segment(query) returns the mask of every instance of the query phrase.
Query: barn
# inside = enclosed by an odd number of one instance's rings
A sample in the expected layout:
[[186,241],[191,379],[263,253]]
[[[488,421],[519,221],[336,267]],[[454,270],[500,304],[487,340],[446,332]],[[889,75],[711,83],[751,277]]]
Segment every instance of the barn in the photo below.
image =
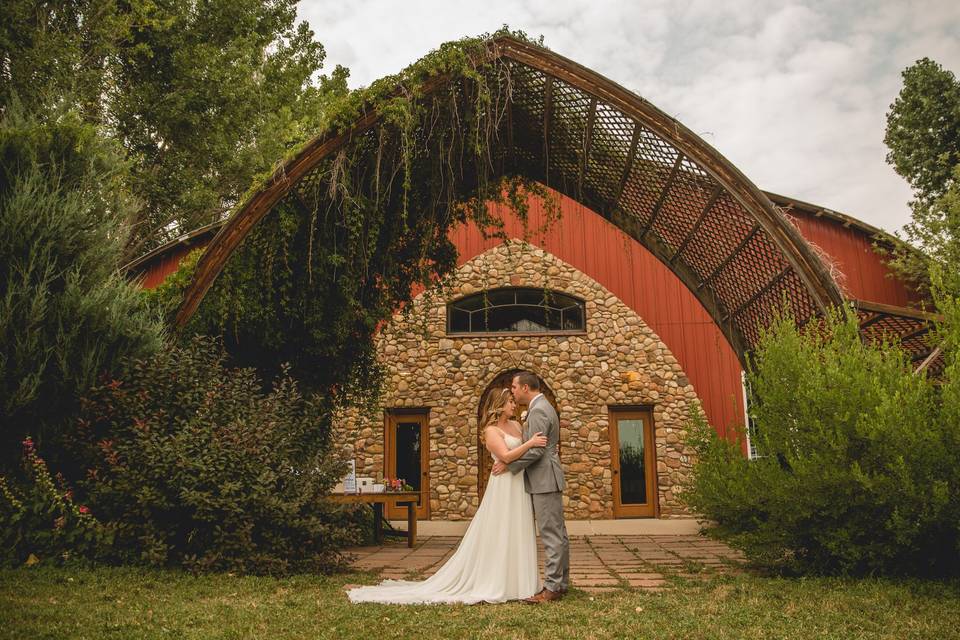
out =
[[[498,161],[503,174],[520,174],[547,187],[553,206],[534,196],[524,221],[501,205],[491,205],[505,222],[505,238],[490,238],[468,223],[449,232],[460,258],[451,283],[440,296],[422,292],[413,300],[413,314],[398,313],[377,335],[377,351],[389,377],[380,407],[372,413],[350,412],[339,420],[336,437],[363,476],[403,478],[421,492],[420,519],[440,521],[468,520],[478,508],[491,463],[481,440],[480,410],[489,394],[508,385],[514,371],[535,371],[561,418],[560,456],[568,480],[564,500],[568,520],[688,517],[678,495],[695,461],[685,439],[690,412],[698,406],[721,435],[731,435],[747,416],[743,374],[746,357],[783,300],[802,322],[836,305],[852,305],[859,315],[864,338],[895,337],[919,367],[936,369],[940,361],[924,340],[931,317],[917,309],[921,301],[895,278],[874,246],[890,243],[889,235],[848,215],[759,189],[723,156],[687,128],[640,97],[579,64],[525,41],[506,36],[487,41],[483,60],[509,81]],[[273,179],[229,219],[195,230],[127,265],[128,275],[150,288],[160,283],[197,247],[205,250],[178,317],[188,317],[250,229],[284,199],[295,198],[348,139],[376,129],[377,117],[363,117],[347,135],[321,136],[284,164]],[[743,442],[743,455],[754,455],[748,440]]]

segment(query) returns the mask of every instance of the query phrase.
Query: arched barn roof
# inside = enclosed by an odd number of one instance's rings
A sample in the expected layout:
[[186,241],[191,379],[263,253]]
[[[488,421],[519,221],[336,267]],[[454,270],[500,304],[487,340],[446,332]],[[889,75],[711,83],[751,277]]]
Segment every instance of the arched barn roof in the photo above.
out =
[[[766,325],[785,296],[801,322],[845,300],[835,280],[811,246],[764,193],[719,153],[690,130],[632,92],[565,57],[512,37],[499,37],[489,41],[477,68],[497,84],[508,105],[496,135],[501,175],[522,175],[555,189],[599,213],[641,243],[678,276],[705,307],[741,359],[758,343],[758,325]],[[351,139],[377,131],[381,124],[379,115],[371,111],[343,134],[316,137],[291,159],[223,225],[204,252],[177,316],[178,326],[188,320],[230,257],[257,223],[285,198],[296,198],[301,209],[305,201],[298,190],[309,183],[314,191],[326,165]],[[425,97],[445,82],[459,82],[440,78],[425,89]]]

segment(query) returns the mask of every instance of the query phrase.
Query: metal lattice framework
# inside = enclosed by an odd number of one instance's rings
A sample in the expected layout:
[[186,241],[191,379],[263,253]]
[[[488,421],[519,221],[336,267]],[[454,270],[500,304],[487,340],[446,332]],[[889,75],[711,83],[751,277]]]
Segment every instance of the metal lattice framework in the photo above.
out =
[[[815,252],[770,200],[725,158],[687,128],[625,88],[557,54],[510,37],[491,39],[478,67],[505,102],[505,117],[500,119],[495,162],[502,175],[521,175],[542,183],[578,201],[605,217],[650,250],[684,282],[704,305],[741,359],[757,344],[760,326],[769,322],[784,299],[801,322],[845,301],[839,288]],[[322,192],[323,164],[348,143],[376,145],[379,115],[370,111],[343,134],[318,137],[276,172],[272,179],[227,222],[205,251],[176,318],[181,327],[191,316],[229,258],[255,225],[276,206],[285,202],[307,213],[321,206],[315,195]],[[443,84],[461,80],[438,77],[424,88],[424,97]]]

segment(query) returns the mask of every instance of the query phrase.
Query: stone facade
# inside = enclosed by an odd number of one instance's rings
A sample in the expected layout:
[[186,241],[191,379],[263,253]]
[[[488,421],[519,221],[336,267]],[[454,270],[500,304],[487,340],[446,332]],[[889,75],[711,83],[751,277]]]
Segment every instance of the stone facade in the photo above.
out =
[[[446,299],[422,294],[415,299],[408,314],[397,314],[378,337],[378,349],[388,374],[382,409],[422,407],[429,409],[429,491],[431,520],[457,520],[473,516],[479,504],[477,455],[490,456],[478,443],[478,406],[485,390],[498,374],[513,369],[530,369],[543,378],[556,398],[561,421],[561,458],[567,482],[564,500],[567,519],[614,518],[608,409],[619,406],[648,406],[652,412],[655,439],[658,516],[688,515],[678,498],[679,486],[691,469],[694,452],[684,444],[690,408],[699,400],[674,356],[636,313],[595,281],[549,253],[516,239],[483,253],[458,268],[448,297],[452,300],[486,289],[505,287],[549,288],[585,300],[586,332],[573,335],[499,335],[448,336],[446,332]],[[338,424],[336,437],[356,460],[358,474],[382,478],[384,466],[384,413],[374,415],[346,414]]]

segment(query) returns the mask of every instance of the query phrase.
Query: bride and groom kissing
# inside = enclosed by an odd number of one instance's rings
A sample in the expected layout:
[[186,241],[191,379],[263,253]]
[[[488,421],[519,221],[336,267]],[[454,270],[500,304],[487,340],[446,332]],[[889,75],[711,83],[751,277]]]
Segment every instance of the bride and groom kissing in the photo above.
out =
[[[557,452],[560,431],[558,414],[542,393],[538,376],[523,370],[512,378],[511,389],[493,390],[482,415],[485,445],[495,462],[481,503],[456,551],[434,574],[424,581],[385,580],[378,585],[352,588],[347,593],[351,602],[372,602],[402,604],[431,603],[496,603],[516,600],[536,604],[561,600],[569,585],[569,546],[563,514],[562,493],[566,483]],[[545,553],[544,582],[540,580],[536,537],[538,528]],[[528,405],[526,422],[522,425],[513,419],[518,404]]]

